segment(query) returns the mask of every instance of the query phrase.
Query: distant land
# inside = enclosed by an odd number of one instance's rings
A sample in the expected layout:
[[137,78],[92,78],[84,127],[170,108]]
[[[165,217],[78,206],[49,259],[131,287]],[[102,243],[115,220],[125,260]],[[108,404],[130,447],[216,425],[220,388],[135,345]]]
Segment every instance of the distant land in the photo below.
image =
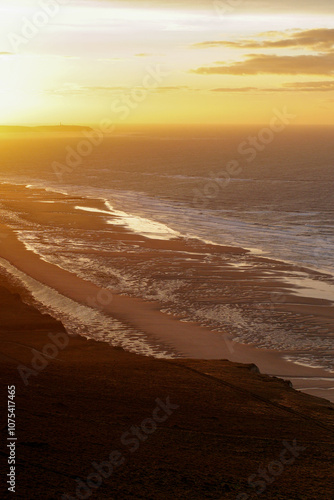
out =
[[79,132],[90,131],[93,129],[87,126],[69,125],[47,126],[32,126],[34,127],[26,126],[12,126],[0,125],[0,133],[14,133],[43,132]]

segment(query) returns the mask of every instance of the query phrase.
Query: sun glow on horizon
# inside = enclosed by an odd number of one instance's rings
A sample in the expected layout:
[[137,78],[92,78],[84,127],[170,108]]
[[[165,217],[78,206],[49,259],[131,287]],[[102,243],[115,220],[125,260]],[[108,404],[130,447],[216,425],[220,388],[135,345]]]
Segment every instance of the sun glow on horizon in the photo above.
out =
[[275,107],[288,106],[297,116],[297,123],[334,124],[334,17],[329,4],[324,0],[322,12],[316,15],[300,3],[288,10],[288,2],[283,3],[285,11],[279,12],[280,2],[273,1],[273,13],[260,9],[255,1],[232,8],[224,15],[209,1],[194,6],[185,0],[177,5],[154,2],[129,1],[124,5],[111,1],[78,1],[62,6],[50,13],[30,1],[5,0],[0,8],[0,24],[2,44],[0,48],[0,97],[1,121],[8,124],[65,123],[92,124],[106,118],[119,123],[265,123]]

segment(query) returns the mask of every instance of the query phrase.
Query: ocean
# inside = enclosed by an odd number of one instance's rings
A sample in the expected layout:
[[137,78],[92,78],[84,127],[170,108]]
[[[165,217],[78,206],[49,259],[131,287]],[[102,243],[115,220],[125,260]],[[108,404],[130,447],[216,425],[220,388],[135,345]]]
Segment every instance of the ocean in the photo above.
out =
[[[267,305],[273,302],[272,295],[264,296],[254,287],[246,287],[241,298],[232,281],[221,280],[220,272],[227,264],[227,258],[214,252],[215,245],[223,245],[248,249],[249,253],[231,257],[228,263],[232,268],[249,271],[256,266],[270,278],[274,260],[280,262],[282,287],[286,284],[295,284],[295,294],[334,302],[334,267],[332,253],[334,238],[334,177],[333,128],[290,128],[274,136],[270,143],[261,143],[251,150],[245,146],[259,131],[245,127],[194,127],[183,129],[157,127],[153,129],[147,128],[120,132],[104,139],[81,137],[2,136],[1,140],[0,163],[0,182],[27,187],[32,203],[51,203],[50,193],[62,193],[72,201],[77,199],[75,210],[88,218],[103,221],[104,228],[99,227],[99,241],[91,229],[84,231],[50,221],[34,226],[24,213],[11,213],[6,203],[0,206],[0,214],[15,227],[20,227],[19,237],[27,247],[52,262],[98,284],[124,294],[160,302],[162,310],[179,317],[181,321],[196,321],[218,332],[227,330],[233,339],[260,347],[281,350],[290,359],[303,364],[333,369],[334,332],[330,321],[319,326],[313,319],[273,310]],[[197,253],[196,243],[187,255],[171,256],[163,250],[152,253],[138,245],[130,247],[121,241],[112,244],[113,258],[108,233],[114,226],[149,239],[171,241],[180,238],[208,246],[206,252]],[[256,296],[263,307],[255,308],[247,298]],[[92,202],[97,199],[103,201],[102,209]],[[252,260],[252,256],[263,257],[257,261]]]

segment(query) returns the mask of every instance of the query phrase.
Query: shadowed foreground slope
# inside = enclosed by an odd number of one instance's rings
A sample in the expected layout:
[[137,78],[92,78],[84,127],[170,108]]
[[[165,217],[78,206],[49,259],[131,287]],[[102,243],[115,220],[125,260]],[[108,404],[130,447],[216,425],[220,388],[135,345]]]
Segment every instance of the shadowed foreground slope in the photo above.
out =
[[[333,432],[334,412],[331,403],[295,391],[285,382],[257,373],[254,366],[235,364],[225,361],[176,360],[168,361],[142,357],[92,341],[73,336],[63,350],[67,337],[61,324],[22,303],[18,295],[10,294],[6,288],[1,288],[1,356],[2,406],[6,401],[7,385],[16,384],[17,446],[17,474],[16,495],[9,493],[4,486],[8,467],[6,463],[6,424],[3,420],[2,475],[3,498],[44,499],[77,498],[118,499],[245,499],[249,498],[314,500],[333,498]],[[56,340],[59,344],[57,359],[39,358],[38,353]],[[25,385],[17,369],[18,364],[27,381]],[[32,360],[35,364],[33,375],[21,367],[32,368]]]

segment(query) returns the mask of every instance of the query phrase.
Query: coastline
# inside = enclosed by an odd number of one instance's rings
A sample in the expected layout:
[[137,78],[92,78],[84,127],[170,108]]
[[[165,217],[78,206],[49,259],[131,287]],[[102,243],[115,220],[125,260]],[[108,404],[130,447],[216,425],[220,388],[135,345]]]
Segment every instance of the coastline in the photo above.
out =
[[[16,424],[19,437],[16,462],[17,498],[81,498],[81,494],[103,499],[120,498],[148,498],[161,499],[183,498],[244,499],[253,497],[255,486],[249,486],[250,477],[258,476],[261,464],[270,471],[268,482],[264,482],[266,498],[330,499],[332,492],[333,427],[334,419],[333,405],[324,400],[296,391],[282,380],[257,373],[253,364],[245,365],[224,360],[201,360],[187,359],[161,360],[134,354],[79,336],[69,336],[67,345],[63,342],[67,334],[61,323],[22,302],[17,289],[1,278],[0,295],[2,323],[0,329],[2,349],[0,371],[3,389],[12,384],[16,386]],[[59,346],[57,355],[51,359],[43,358],[46,364],[32,367],[32,363],[56,337]],[[112,452],[117,454],[118,462],[110,476],[98,466],[107,461]],[[289,448],[291,459],[278,473],[272,467]],[[156,409],[166,407],[170,409],[153,428],[149,425]],[[34,368],[36,373],[26,376],[26,384],[17,367]],[[142,429],[140,438],[128,437],[137,426]],[[98,469],[99,482],[87,482]],[[11,498],[11,494],[3,488],[3,498]]]
[[[119,294],[84,279],[47,261],[28,249],[17,237],[19,226],[14,230],[1,223],[1,231],[4,243],[1,247],[0,256],[22,272],[77,304],[92,308],[92,298],[100,296],[109,297],[112,292],[112,298],[104,303],[97,304],[98,311],[107,316],[114,318],[138,331],[153,345],[162,347],[165,352],[180,357],[203,359],[228,359],[235,362],[248,363],[255,363],[261,372],[291,380],[296,388],[327,399],[334,401],[334,374],[320,368],[313,368],[288,361],[283,356],[289,356],[288,352],[259,348],[255,346],[232,341],[228,333],[219,335],[207,327],[199,325],[196,321],[184,322],[180,318],[161,312],[161,304],[157,301],[149,301]],[[273,306],[275,310],[290,310],[298,314],[308,314],[312,312],[321,319],[333,321],[334,309],[326,306],[326,301],[318,299],[306,298],[302,300],[279,281],[275,275],[261,285],[261,273],[251,270],[226,269],[223,271],[227,280],[237,279],[236,286],[242,296],[245,279],[255,283],[267,293],[269,285],[274,290],[283,291],[289,298],[288,302],[279,302]],[[191,248],[188,242],[181,239],[163,240],[150,240],[130,234],[117,225],[110,235],[113,240],[124,240],[131,245],[133,240],[144,248],[155,249],[162,249],[172,255],[173,252],[188,252]],[[67,209],[61,202],[65,197],[61,195],[55,197],[55,193],[50,193],[53,204],[43,206],[43,211],[29,214],[31,221],[38,220],[45,222],[60,214],[63,221]],[[91,221],[82,213],[75,214],[68,212],[67,216],[71,223],[87,229],[93,224],[99,223],[102,228],[106,227],[104,221]],[[229,254],[235,258],[243,256],[248,253],[245,249],[218,246],[217,250],[229,260]],[[31,206],[31,201],[22,199],[23,187],[20,198],[15,199],[15,206],[22,211]],[[8,185],[5,191],[10,203],[13,193]],[[102,202],[95,199],[95,205],[103,208]],[[88,200],[80,199],[80,204],[85,204]],[[73,205],[77,203],[79,199],[73,199]],[[208,245],[202,251],[209,249]],[[261,256],[256,259],[261,262]]]

